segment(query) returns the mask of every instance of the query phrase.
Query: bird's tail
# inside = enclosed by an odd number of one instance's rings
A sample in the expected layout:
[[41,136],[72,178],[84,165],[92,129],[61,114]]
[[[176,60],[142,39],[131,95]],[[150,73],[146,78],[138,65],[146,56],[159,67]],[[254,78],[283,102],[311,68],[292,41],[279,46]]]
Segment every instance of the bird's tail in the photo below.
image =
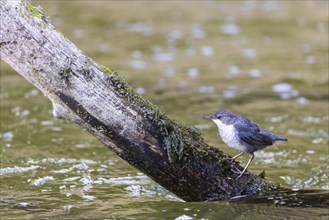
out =
[[288,141],[288,139],[282,136],[272,134],[272,137],[273,141]]

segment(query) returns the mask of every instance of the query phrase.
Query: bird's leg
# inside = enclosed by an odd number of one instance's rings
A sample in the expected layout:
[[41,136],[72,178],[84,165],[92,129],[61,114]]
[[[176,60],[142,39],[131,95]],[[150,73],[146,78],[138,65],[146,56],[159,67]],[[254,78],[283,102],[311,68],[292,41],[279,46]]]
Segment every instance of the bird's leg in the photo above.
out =
[[[244,152],[242,152],[240,153],[239,154],[235,156],[230,159],[231,162],[236,161],[234,160],[244,154]],[[231,170],[235,173],[238,174],[242,173],[241,172],[238,168],[234,167],[234,170]]]
[[247,164],[243,170],[237,178],[237,179],[241,177],[245,172],[250,164],[254,158],[254,154],[252,153],[251,152],[251,156]]
[[237,155],[231,158],[231,161],[233,161],[237,158],[244,154],[244,152],[242,152]]

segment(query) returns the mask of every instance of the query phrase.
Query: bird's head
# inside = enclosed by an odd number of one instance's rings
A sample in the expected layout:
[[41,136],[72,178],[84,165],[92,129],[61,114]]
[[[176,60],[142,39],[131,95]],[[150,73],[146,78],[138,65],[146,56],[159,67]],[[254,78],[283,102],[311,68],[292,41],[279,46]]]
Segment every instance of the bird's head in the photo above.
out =
[[233,124],[234,121],[237,116],[238,115],[236,115],[230,111],[226,110],[220,110],[212,114],[207,116],[203,116],[203,118],[208,119],[210,119],[214,121],[218,127],[224,124],[225,125],[229,125]]

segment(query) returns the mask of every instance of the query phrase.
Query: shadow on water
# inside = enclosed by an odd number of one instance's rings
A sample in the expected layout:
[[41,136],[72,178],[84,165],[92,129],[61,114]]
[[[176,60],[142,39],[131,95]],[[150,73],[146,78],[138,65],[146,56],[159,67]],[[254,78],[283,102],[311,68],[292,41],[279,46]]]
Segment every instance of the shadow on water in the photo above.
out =
[[264,195],[250,196],[246,197],[242,196],[232,198],[231,201],[237,203],[243,203],[264,204],[272,204],[282,206],[291,207],[324,208],[329,208],[329,191],[325,190],[299,189],[293,190],[287,189],[283,189],[271,195]]
[[156,202],[138,198],[134,198],[139,201],[137,207],[135,202],[126,204],[130,211],[125,211],[124,206],[119,209],[117,209],[105,203],[92,211],[83,216],[81,214],[81,209],[85,209],[89,205],[64,205],[65,214],[62,209],[49,209],[50,204],[45,204],[34,201],[33,204],[11,200],[0,200],[1,209],[8,211],[13,216],[19,216],[23,213],[28,216],[32,217],[36,215],[46,217],[78,217],[82,219],[86,219],[94,217],[126,217],[140,219],[162,219],[163,217],[178,220],[199,218],[208,219],[250,219],[255,216],[258,219],[284,219],[288,216],[294,219],[308,219],[311,215],[313,219],[327,219],[329,203],[329,191],[323,190],[295,190],[283,189],[271,195],[242,197],[237,197],[233,198],[229,201],[205,202],[195,202],[169,201]]

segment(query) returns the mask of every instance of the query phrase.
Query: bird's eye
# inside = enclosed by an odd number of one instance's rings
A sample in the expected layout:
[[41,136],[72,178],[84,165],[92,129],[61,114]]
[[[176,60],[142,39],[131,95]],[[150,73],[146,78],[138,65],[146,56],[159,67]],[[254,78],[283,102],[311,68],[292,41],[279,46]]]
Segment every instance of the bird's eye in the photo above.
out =
[[222,116],[217,116],[218,119],[221,119]]

